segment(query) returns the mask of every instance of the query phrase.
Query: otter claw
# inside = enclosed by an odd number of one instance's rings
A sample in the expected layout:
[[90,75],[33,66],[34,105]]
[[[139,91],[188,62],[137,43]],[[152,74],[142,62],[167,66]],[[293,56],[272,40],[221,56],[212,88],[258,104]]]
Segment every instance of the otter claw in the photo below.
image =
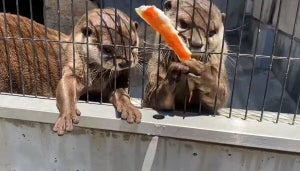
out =
[[73,124],[78,124],[79,122],[79,117],[77,116],[77,112],[76,112],[69,115],[63,115],[59,116],[55,123],[54,128],[53,126],[53,131],[56,132],[57,132],[57,134],[61,136],[62,134],[63,136],[65,132],[69,132],[73,130],[74,127]]
[[136,107],[131,104],[118,104],[118,106],[116,106],[117,111],[120,113],[121,113],[121,118],[125,120],[127,120],[128,123],[135,123],[133,122],[140,123],[141,121],[141,113]]

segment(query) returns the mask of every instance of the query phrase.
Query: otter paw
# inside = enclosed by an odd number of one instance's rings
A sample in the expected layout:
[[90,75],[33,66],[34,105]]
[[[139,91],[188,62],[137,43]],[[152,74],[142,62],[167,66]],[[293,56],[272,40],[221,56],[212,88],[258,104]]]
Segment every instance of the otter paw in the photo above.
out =
[[188,73],[191,73],[197,76],[202,75],[203,72],[207,69],[208,65],[206,65],[202,62],[194,59],[190,59],[190,60],[183,61],[183,63],[187,66],[188,66],[189,69],[187,70],[189,70]]
[[131,104],[125,104],[127,103],[123,104],[121,103],[116,107],[118,112],[121,113],[121,118],[125,120],[127,120],[128,123],[135,123],[133,122],[140,123],[141,121],[141,113],[136,107]]
[[53,126],[53,131],[57,132],[58,135],[63,135],[67,130],[68,132],[73,130],[73,124],[75,124],[79,123],[79,119],[77,115],[79,113],[75,112],[77,113],[72,114],[68,116],[69,115],[63,115],[59,116],[55,123],[54,128]]
[[173,64],[172,62],[168,69],[168,78],[177,82],[180,80],[181,73],[182,74],[187,74],[189,70],[189,67],[181,63],[177,62],[173,62]]

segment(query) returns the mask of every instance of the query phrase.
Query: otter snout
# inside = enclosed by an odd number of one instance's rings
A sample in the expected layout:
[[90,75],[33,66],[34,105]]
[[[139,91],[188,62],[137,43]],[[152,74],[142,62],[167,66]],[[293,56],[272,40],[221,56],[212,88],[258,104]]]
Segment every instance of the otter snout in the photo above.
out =
[[131,54],[129,58],[129,59],[125,57],[120,57],[116,59],[120,61],[117,63],[120,69],[123,69],[135,67],[135,66],[137,63],[137,57],[133,54]]
[[127,69],[136,65],[136,61],[135,58],[137,58],[133,51],[131,52],[127,49],[126,48],[112,45],[103,45],[102,48],[103,63],[103,67],[107,69],[116,70],[120,70]]
[[195,28],[193,28],[193,32],[190,32],[190,35],[188,35],[188,40],[187,40],[191,50],[197,52],[205,52],[206,40],[205,34],[201,33],[200,31]]
[[[137,62],[136,61],[134,58],[135,57],[131,57],[129,58],[123,55],[105,55],[104,60],[104,62],[103,67],[107,69],[116,70],[121,70],[130,68],[135,66]],[[132,56],[134,55],[130,55]]]
[[195,40],[189,40],[188,43],[189,47],[193,54],[194,53],[204,53],[206,49],[205,50],[205,45],[201,42],[203,41]]

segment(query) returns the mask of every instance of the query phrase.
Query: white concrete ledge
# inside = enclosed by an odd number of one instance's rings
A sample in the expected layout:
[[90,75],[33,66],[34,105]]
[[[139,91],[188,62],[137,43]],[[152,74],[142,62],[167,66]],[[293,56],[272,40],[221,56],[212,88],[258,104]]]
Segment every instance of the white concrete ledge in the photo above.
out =
[[[213,116],[190,116],[183,118],[179,116],[167,116],[161,120],[154,119],[153,116],[158,113],[150,109],[141,109],[143,116],[141,124],[129,124],[125,121],[123,121],[116,117],[115,110],[111,105],[104,105],[79,103],[78,107],[82,113],[78,127],[118,131],[141,134],[155,135],[189,140],[240,146],[283,151],[300,153],[300,125],[281,124],[283,123],[276,124],[271,122],[259,122],[251,120],[244,120],[236,118],[227,118],[223,116],[211,117]],[[55,100],[33,98],[4,95],[0,95],[0,118],[6,118],[45,123],[54,123],[58,115],[58,110],[56,109]]]

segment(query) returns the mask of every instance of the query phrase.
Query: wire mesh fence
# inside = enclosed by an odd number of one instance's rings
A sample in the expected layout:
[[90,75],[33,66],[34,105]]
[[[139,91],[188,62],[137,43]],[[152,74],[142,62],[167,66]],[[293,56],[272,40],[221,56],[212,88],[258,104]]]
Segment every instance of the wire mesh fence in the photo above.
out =
[[[156,107],[166,101],[175,106],[176,111],[183,113],[190,112],[213,115],[220,114],[230,118],[254,119],[260,121],[268,120],[293,124],[298,123],[297,116],[299,112],[300,93],[298,76],[299,70],[299,34],[298,30],[299,1],[267,0],[246,0],[242,1],[228,0],[224,1],[214,0],[169,0],[142,1],[128,0],[122,2],[101,0],[96,1],[60,0],[44,0],[42,5],[33,0],[15,0],[11,1],[1,0],[1,22],[0,48],[2,56],[0,65],[2,69],[0,90],[2,94],[17,95],[54,98],[58,82],[65,74],[63,68],[67,66],[71,68],[74,76],[81,72],[87,75],[77,79],[82,79],[82,90],[79,95],[86,102],[96,102],[100,104],[109,102],[110,93],[121,87],[127,91],[131,98],[132,103],[142,108],[147,107],[147,103],[149,79],[155,79],[154,90]],[[183,80],[181,85],[177,82],[174,91],[165,91],[171,95],[172,100],[165,99],[163,92],[158,90],[163,83],[171,64],[168,60],[178,63],[178,59],[160,36],[137,15],[134,10],[141,5],[154,5],[163,10],[172,20],[175,27],[193,54],[202,54],[193,57],[205,66],[211,65],[211,56],[219,56],[215,69],[217,73],[213,80],[203,79],[204,73],[197,84],[193,96],[190,95],[187,74],[179,74]],[[222,94],[217,94],[222,85],[223,71],[228,75],[228,101],[225,105],[217,106]],[[111,9],[110,11],[99,10],[98,16],[89,15],[92,8]],[[153,58],[157,59],[157,67],[149,67]],[[214,106],[209,106],[205,100],[208,95]],[[213,45],[216,38],[220,46],[217,51]],[[135,35],[135,28],[140,40],[134,40]],[[224,20],[220,19],[222,13],[226,14]],[[119,78],[125,70],[126,77]],[[191,103],[195,97],[198,104]],[[71,59],[68,66],[65,58]],[[97,28],[90,23],[98,23]],[[224,26],[224,36],[222,32],[221,25]],[[79,58],[83,53],[87,58]],[[110,17],[107,24],[105,17]],[[75,60],[82,60],[83,64]],[[208,84],[209,80],[215,84]],[[138,22],[138,27],[133,26]],[[137,53],[138,59],[134,58]],[[220,34],[218,38],[213,37]],[[124,28],[127,35],[124,35]]]

